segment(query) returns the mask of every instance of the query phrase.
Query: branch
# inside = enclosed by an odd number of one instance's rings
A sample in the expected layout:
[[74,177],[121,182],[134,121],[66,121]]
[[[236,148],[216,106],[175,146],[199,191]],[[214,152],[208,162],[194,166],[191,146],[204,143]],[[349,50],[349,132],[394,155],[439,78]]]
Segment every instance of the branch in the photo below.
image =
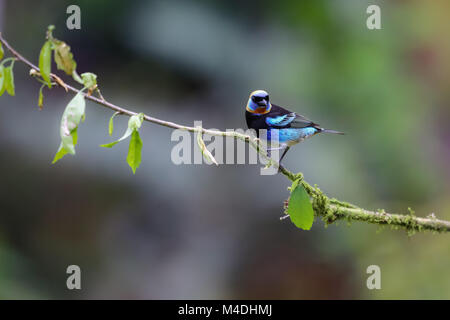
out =
[[[313,187],[304,180],[301,173],[295,174],[284,167],[269,157],[266,152],[260,145],[258,140],[254,137],[234,132],[225,132],[181,125],[173,122],[166,121],[146,115],[144,115],[144,120],[165,127],[210,135],[217,136],[230,137],[241,140],[249,144],[267,161],[270,161],[272,165],[279,169],[279,172],[285,176],[291,181],[299,180],[311,198],[315,215],[321,217],[326,224],[330,224],[338,220],[357,221],[362,221],[383,226],[387,225],[397,229],[401,228],[406,230],[410,234],[423,231],[446,232],[450,232],[450,221],[436,219],[433,214],[432,216],[425,218],[416,217],[411,213],[407,215],[388,213],[381,211],[371,211],[360,208],[352,204],[327,197],[318,187]],[[85,98],[99,105],[119,113],[130,116],[137,115],[138,113],[116,105],[105,100],[93,96],[87,93],[83,93]],[[36,73],[40,73],[40,69],[20,54],[5,40],[0,31],[0,41],[11,53],[17,60],[30,67]],[[50,75],[53,80],[67,91],[78,93],[81,91],[65,83],[56,75],[52,73]]]

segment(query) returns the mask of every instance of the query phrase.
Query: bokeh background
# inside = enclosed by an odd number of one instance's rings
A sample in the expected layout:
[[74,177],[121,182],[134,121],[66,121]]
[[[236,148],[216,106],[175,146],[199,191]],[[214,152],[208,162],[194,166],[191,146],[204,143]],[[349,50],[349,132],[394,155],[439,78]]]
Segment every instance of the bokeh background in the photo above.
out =
[[[267,89],[273,102],[288,107],[328,127],[347,132],[346,136],[317,136],[289,151],[284,164],[294,171],[302,171],[309,182],[320,186],[327,194],[369,208],[406,213],[409,206],[421,217],[434,212],[438,218],[450,220],[450,106],[450,38],[449,2],[444,0],[424,1],[192,1],[48,1],[0,0],[0,29],[11,44],[36,64],[48,24],[56,25],[55,36],[70,43],[80,72],[96,72],[102,93],[110,101],[150,115],[188,125],[200,119],[206,128],[245,128],[244,106],[251,90]],[[260,176],[260,165],[175,165],[169,160],[173,143],[170,129],[146,123],[140,131],[144,144],[142,164],[134,176],[126,163],[127,141],[107,150],[97,146],[113,140],[107,135],[107,124],[112,112],[88,102],[86,122],[80,126],[76,156],[67,156],[55,165],[50,164],[59,144],[59,123],[64,107],[72,97],[59,88],[44,91],[46,107],[40,112],[37,106],[39,84],[28,76],[28,70],[23,64],[15,63],[16,97],[0,97],[0,298],[129,299],[267,298],[306,299],[450,299],[450,234],[417,234],[409,238],[405,232],[361,223],[341,223],[327,227],[318,218],[310,232],[299,230],[287,220],[280,221],[283,200],[288,197],[288,180],[282,176]],[[73,263],[82,269],[82,291],[69,291],[66,287],[66,268]],[[368,31],[366,8],[371,4],[381,5],[382,30]],[[77,3],[81,9],[81,30],[66,30],[66,7]],[[382,290],[368,290],[366,268],[373,264],[381,266]],[[119,137],[126,127],[126,117],[116,117],[114,137]]]

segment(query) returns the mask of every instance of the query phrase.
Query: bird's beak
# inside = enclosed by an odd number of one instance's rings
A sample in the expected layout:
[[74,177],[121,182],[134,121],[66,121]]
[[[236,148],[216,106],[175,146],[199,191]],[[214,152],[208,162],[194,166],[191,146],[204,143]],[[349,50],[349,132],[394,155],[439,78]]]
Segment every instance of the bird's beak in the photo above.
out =
[[259,107],[267,107],[268,103],[268,100],[267,102],[264,98],[263,100],[257,103]]

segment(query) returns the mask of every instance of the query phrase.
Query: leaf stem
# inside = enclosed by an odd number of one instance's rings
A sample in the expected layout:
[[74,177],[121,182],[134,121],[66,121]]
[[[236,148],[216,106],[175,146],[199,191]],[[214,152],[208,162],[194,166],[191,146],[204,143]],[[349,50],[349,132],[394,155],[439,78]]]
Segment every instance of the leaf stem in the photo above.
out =
[[6,58],[2,61],[1,61],[0,65],[2,65],[7,62],[10,61],[12,61],[10,65],[11,67],[13,66],[15,61],[18,60],[17,58],[13,57],[8,57],[10,58]]

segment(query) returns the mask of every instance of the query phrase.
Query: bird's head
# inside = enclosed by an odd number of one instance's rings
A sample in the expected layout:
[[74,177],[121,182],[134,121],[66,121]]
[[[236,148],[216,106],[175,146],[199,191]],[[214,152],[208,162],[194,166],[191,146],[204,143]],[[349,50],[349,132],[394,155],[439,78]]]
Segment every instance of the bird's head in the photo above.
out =
[[271,108],[271,104],[269,101],[269,96],[267,92],[263,90],[256,90],[251,93],[246,107],[246,110],[254,114],[265,114],[269,112]]

